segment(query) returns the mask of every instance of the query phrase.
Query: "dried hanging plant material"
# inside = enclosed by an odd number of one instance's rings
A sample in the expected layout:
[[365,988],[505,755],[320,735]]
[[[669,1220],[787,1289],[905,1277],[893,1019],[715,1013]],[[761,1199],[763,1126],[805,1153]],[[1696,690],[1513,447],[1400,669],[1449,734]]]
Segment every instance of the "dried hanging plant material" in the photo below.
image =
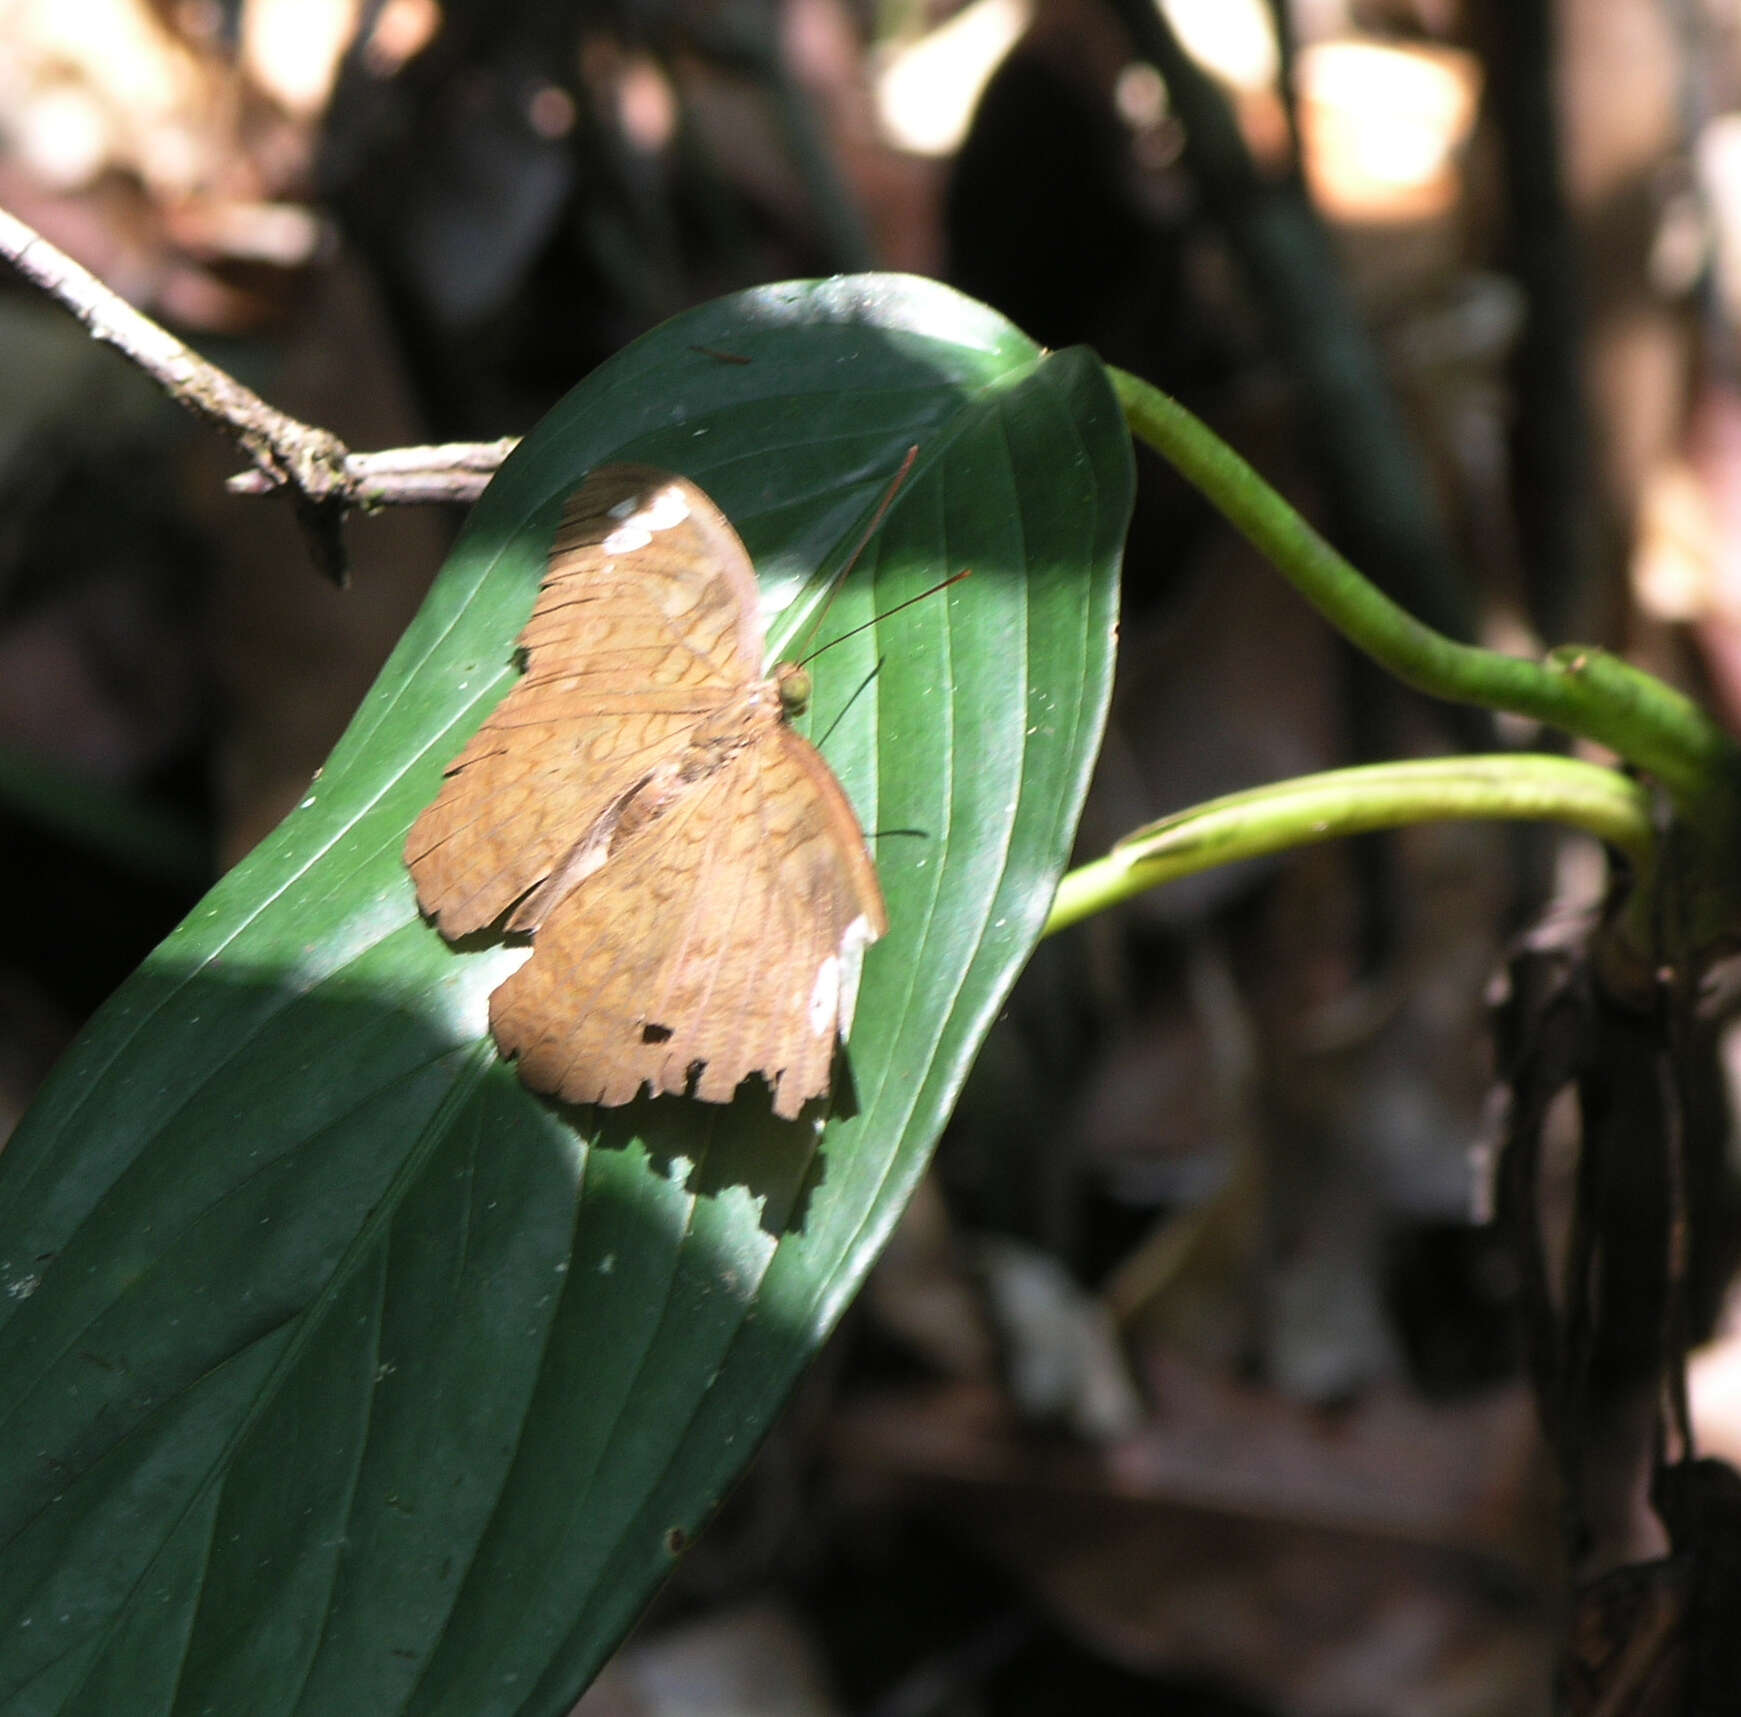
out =
[[533,956],[491,996],[491,1033],[531,1089],[577,1103],[626,1104],[644,1088],[725,1103],[751,1073],[761,1073],[783,1118],[828,1092],[835,1042],[849,1031],[863,949],[888,927],[878,878],[848,798],[817,750],[788,725],[808,697],[808,675],[787,663],[763,678],[764,639],[752,562],[731,524],[693,482],[646,466],[612,465],[592,473],[567,503],[532,617],[520,637],[526,673],[449,768],[440,794],[413,825],[404,852],[422,908],[451,940],[493,925],[532,935]]

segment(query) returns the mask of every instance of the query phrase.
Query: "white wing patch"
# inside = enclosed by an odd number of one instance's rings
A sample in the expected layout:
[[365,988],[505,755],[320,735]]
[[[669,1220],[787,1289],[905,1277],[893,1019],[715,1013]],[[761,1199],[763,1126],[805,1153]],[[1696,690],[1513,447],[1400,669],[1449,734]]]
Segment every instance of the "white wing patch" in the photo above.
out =
[[809,1017],[812,1034],[819,1035],[833,1028],[843,1040],[848,1037],[856,1006],[864,949],[874,937],[868,919],[862,914],[853,920],[843,935],[838,952],[827,956],[819,966],[809,1002]]
[[607,516],[621,521],[603,540],[600,546],[607,555],[624,555],[645,547],[651,542],[653,534],[680,524],[689,517],[690,509],[677,484],[668,484],[647,495],[629,497],[608,509]]
[[840,955],[830,953],[821,963],[818,969],[809,1004],[809,1022],[812,1035],[817,1036],[831,1029],[836,1019],[840,994]]

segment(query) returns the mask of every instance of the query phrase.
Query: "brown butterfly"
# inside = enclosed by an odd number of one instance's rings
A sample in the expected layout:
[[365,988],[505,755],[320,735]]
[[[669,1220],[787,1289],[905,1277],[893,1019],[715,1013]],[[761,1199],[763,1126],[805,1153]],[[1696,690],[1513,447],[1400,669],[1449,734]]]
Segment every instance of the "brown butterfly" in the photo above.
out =
[[849,1029],[863,949],[888,928],[878,878],[847,796],[817,750],[787,724],[808,700],[808,675],[785,662],[763,678],[764,638],[752,561],[730,523],[693,482],[643,465],[599,468],[568,499],[534,611],[520,638],[526,673],[448,769],[441,793],[412,826],[404,852],[423,909],[451,939],[494,925],[533,935],[533,954],[490,998],[491,1032],[529,1087],[573,1102],[622,1105],[646,1088],[724,1103],[753,1071],[763,1074],[782,1118],[828,1092],[835,1041]]

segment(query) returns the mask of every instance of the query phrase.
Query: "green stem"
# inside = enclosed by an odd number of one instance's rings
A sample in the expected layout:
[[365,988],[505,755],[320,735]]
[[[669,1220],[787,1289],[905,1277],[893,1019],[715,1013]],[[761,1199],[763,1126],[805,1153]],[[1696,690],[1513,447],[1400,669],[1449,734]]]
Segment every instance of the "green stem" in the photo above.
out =
[[1110,853],[1064,876],[1045,929],[1048,935],[1154,886],[1211,868],[1307,844],[1418,822],[1467,819],[1552,821],[1582,829],[1629,856],[1643,879],[1654,864],[1656,839],[1647,789],[1609,767],[1549,755],[1520,754],[1418,760],[1342,769],[1228,795],[1145,827],[1120,841]]
[[1538,662],[1458,643],[1425,625],[1383,595],[1206,426],[1167,395],[1123,371],[1108,369],[1133,433],[1167,459],[1344,635],[1399,679],[1431,695],[1527,716],[1597,742],[1658,778],[1685,817],[1705,825],[1731,826],[1741,785],[1741,751],[1691,700],[1618,658],[1595,647],[1562,646]]

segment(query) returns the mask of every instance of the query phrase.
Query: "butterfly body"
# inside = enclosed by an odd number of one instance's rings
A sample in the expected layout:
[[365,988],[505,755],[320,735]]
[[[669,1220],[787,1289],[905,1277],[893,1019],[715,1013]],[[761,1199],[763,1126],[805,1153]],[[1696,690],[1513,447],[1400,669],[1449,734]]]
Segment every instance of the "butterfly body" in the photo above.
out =
[[774,1112],[788,1117],[828,1090],[835,1043],[849,1029],[861,951],[887,929],[882,894],[850,802],[819,753],[788,724],[807,693],[807,675],[785,663],[764,678],[754,569],[734,530],[696,485],[646,466],[608,466],[592,474],[567,504],[534,612],[521,637],[527,672],[448,770],[441,793],[413,826],[404,852],[423,908],[451,938],[497,924],[533,935],[533,955],[491,998],[491,1031],[531,1088],[578,1102],[624,1104],[645,1088],[724,1102],[755,1071],[772,1087]]

